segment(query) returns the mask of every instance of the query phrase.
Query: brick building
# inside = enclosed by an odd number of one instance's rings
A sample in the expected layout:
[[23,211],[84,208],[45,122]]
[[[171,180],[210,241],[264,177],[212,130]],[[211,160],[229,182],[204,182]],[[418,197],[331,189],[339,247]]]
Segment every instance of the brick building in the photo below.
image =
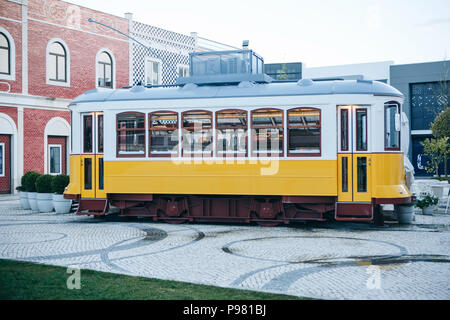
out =
[[129,33],[129,20],[57,0],[0,0],[0,193],[11,193],[20,183],[20,179],[24,172],[32,170],[42,173],[67,173],[69,160],[70,114],[67,107],[70,100],[87,90],[98,87],[119,88],[130,83],[129,77],[130,73],[129,40],[117,33],[99,25],[88,22],[88,17],[114,27],[125,33]]

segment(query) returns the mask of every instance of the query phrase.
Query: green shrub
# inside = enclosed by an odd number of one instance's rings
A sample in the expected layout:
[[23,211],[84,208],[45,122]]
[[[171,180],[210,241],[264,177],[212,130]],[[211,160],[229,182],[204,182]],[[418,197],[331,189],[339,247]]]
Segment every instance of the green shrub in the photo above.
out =
[[25,174],[22,179],[23,179],[22,185],[24,186],[27,192],[36,192],[36,189],[35,184],[36,180],[41,174],[38,173],[33,171],[30,171],[26,173]]
[[69,184],[69,176],[67,175],[62,174],[54,176],[53,177],[51,184],[51,188],[53,193],[59,194],[63,194],[66,186]]
[[419,200],[418,200],[416,205],[417,207],[422,209],[433,205],[437,205],[439,200],[437,197],[430,195],[426,195],[423,199]]
[[39,193],[52,193],[51,184],[53,176],[48,174],[45,174],[40,176],[36,179],[35,185],[36,187],[36,191]]

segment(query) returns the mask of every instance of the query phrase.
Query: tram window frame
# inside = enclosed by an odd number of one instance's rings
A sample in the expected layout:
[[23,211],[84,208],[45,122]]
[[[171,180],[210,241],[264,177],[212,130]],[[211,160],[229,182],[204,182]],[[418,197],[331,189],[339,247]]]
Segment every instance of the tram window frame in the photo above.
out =
[[[247,157],[248,153],[248,127],[249,129],[248,120],[248,111],[241,109],[224,109],[215,112],[215,126],[216,155],[217,157],[223,156],[228,157],[226,156],[240,157],[238,156]],[[245,143],[245,151],[243,152],[236,150],[227,151],[221,150],[219,152],[219,130],[240,130],[244,129]],[[243,113],[245,116],[245,125],[235,126],[219,126],[219,115],[224,114],[231,114],[234,113]],[[233,137],[237,136],[234,132]]]
[[[94,122],[93,115],[91,114],[86,114],[82,116],[83,134],[83,153],[93,153],[93,132]],[[90,127],[88,127],[86,121],[88,119],[90,119]]]
[[[401,115],[401,110],[400,105],[396,102],[391,101],[385,103],[384,106],[384,143],[385,151],[400,151],[401,143],[401,130],[397,131],[395,128],[395,116],[396,114]],[[389,147],[387,144],[386,138],[387,130],[387,109],[393,107],[394,105],[397,109],[394,115],[394,126],[393,130],[398,133],[397,134],[397,142],[398,146],[396,147]]]
[[[116,157],[120,158],[133,157],[145,157],[146,155],[146,135],[145,133],[147,129],[146,126],[146,114],[141,112],[135,111],[130,111],[128,112],[123,112],[116,114]],[[142,131],[144,135],[144,140],[143,144],[144,150],[140,152],[125,151],[125,153],[120,153],[119,146],[120,146],[119,141],[121,131],[122,132],[126,132],[128,131]],[[119,117],[122,115],[126,115],[129,114],[134,114],[143,116],[144,118],[143,122],[144,126],[143,128],[119,128]]]
[[[340,124],[341,144],[341,151],[349,151],[349,143],[350,141],[349,136],[350,138],[349,131],[349,121],[350,109],[341,109],[340,112]],[[345,120],[346,128],[345,132],[343,127],[344,121],[343,114],[346,113],[346,118]],[[344,148],[344,141],[346,142],[346,146]]]
[[[178,157],[179,153],[179,137],[178,133],[179,127],[179,116],[178,112],[166,110],[158,110],[148,114],[148,149],[149,157],[170,157],[174,156]],[[151,142],[152,138],[152,131],[174,131],[177,139],[176,152],[170,152],[152,153],[152,146]],[[176,116],[176,124],[174,128],[158,128],[153,127],[152,120],[152,115],[159,114],[163,113],[170,114]]]
[[[182,157],[197,157],[201,156],[202,157],[206,155],[212,157],[213,155],[213,143],[214,139],[213,122],[213,112],[206,110],[199,110],[193,109],[195,110],[188,110],[181,113],[181,141]],[[210,125],[205,127],[202,125],[201,131],[208,130],[210,137],[210,145],[211,151],[203,151],[203,147],[201,152],[190,151],[186,152],[184,145],[185,140],[186,136],[186,132],[191,133],[195,132],[195,128],[189,127],[185,127],[184,120],[186,115],[191,113],[207,113],[210,117]]]
[[102,154],[104,153],[104,118],[103,114],[99,114],[97,118],[97,142],[98,140],[97,147],[97,153]]
[[[366,108],[357,108],[355,111],[355,118],[356,126],[355,130],[356,136],[356,151],[368,151],[368,140],[369,142],[368,135],[368,109]],[[358,120],[358,113],[365,113],[365,146],[361,144],[359,132],[360,132],[359,128],[360,128]],[[361,132],[363,135],[364,138],[364,134],[361,129]],[[362,148],[359,147],[362,146]]]
[[[285,137],[284,122],[285,118],[283,109],[268,107],[270,108],[262,108],[251,110],[250,114],[251,130],[250,138],[251,136],[251,148],[250,152],[252,157],[284,157],[284,141]],[[281,151],[276,153],[269,152],[268,153],[266,149],[265,152],[255,152],[254,147],[256,143],[256,139],[253,138],[257,136],[256,135],[255,129],[276,129],[281,130],[282,137],[279,138],[280,142],[279,143]],[[253,115],[258,112],[263,112],[265,111],[272,111],[281,112],[281,124],[273,126],[259,126],[255,127]]]
[[[289,157],[314,157],[321,156],[321,149],[322,145],[321,136],[321,127],[322,113],[320,108],[310,107],[298,107],[287,110],[287,152]],[[306,129],[309,128],[319,128],[319,152],[290,152],[290,129]],[[300,111],[302,110],[307,110],[318,111],[319,117],[318,125],[291,125],[289,119],[291,112],[296,111]]]

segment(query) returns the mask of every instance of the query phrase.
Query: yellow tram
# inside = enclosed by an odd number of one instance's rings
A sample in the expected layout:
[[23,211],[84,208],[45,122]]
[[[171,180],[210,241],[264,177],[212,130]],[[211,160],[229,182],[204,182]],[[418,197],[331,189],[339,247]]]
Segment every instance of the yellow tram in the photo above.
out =
[[411,195],[406,186],[401,145],[401,105],[404,98],[398,90],[382,82],[359,80],[316,81],[305,79],[295,82],[277,83],[264,74],[263,60],[250,49],[221,52],[191,53],[190,76],[178,79],[175,86],[136,86],[114,90],[97,89],[86,92],[71,103],[72,127],[70,165],[70,184],[65,193],[66,198],[76,199],[79,203],[78,214],[104,215],[110,204],[119,207],[123,216],[146,216],[174,223],[190,221],[255,222],[266,226],[294,221],[335,219],[339,220],[372,221],[381,203],[400,205],[411,202]]

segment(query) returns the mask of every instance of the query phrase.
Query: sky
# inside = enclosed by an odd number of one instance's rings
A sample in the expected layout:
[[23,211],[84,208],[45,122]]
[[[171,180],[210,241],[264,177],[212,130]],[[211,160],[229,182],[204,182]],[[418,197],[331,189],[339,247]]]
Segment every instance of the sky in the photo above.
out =
[[393,61],[398,64],[438,61],[450,58],[450,0],[257,0],[167,0],[161,1],[143,0],[66,0],[68,2],[123,17],[126,12],[133,12],[133,20],[187,35],[191,32],[197,32],[199,36],[241,48],[243,40],[249,40],[249,47],[264,58],[265,63],[286,62],[303,62],[306,67],[316,67],[380,61]]

